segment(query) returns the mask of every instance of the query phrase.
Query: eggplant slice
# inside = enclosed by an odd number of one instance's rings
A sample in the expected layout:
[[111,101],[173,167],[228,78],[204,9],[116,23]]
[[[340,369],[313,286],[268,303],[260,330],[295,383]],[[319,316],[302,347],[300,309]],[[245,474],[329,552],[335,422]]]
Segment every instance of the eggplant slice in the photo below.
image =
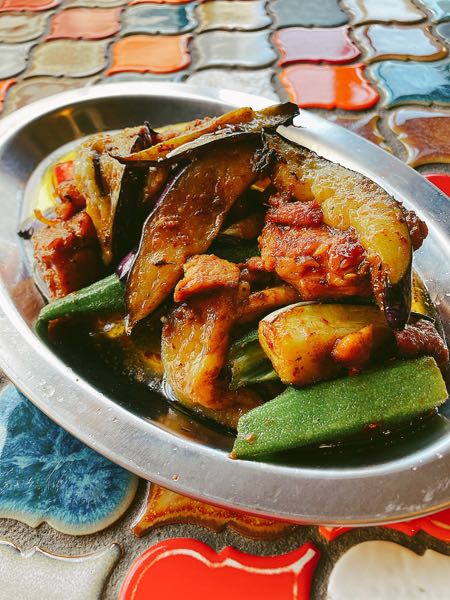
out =
[[137,166],[146,167],[165,160],[177,160],[188,157],[191,153],[211,144],[226,141],[240,141],[244,135],[251,136],[257,136],[265,129],[275,129],[280,125],[289,125],[299,113],[298,106],[292,103],[288,103],[274,105],[260,111],[255,111],[247,107],[237,109],[216,118],[203,121],[197,126],[191,127],[172,138],[161,142],[139,152],[134,152],[127,155],[118,153],[114,155],[120,162]]
[[411,308],[411,279],[412,245],[404,208],[374,182],[360,174],[324,159],[307,149],[284,140],[280,135],[265,133],[265,146],[272,180],[276,190],[289,192],[296,200],[317,202],[321,207],[325,224],[342,231],[354,229],[368,257],[373,291],[378,304],[384,312],[387,322],[392,328],[401,329],[407,323]]
[[147,147],[154,142],[148,125],[136,128],[128,128],[116,134],[101,134],[93,135],[78,148],[74,162],[74,176],[77,188],[86,199],[86,210],[94,224],[101,247],[103,262],[108,265],[117,261],[138,242],[140,230],[145,217],[140,202],[146,180],[146,172],[141,169],[136,170],[121,164],[113,158],[113,154],[129,152]]
[[257,177],[255,166],[260,143],[254,139],[231,146],[217,146],[195,157],[192,163],[180,168],[167,186],[145,223],[139,248],[129,275],[126,293],[127,315],[127,328],[129,332],[142,319],[154,311],[174,288],[183,271],[182,266],[191,255],[204,253],[209,247],[221,228],[226,214],[236,200],[253,182]]

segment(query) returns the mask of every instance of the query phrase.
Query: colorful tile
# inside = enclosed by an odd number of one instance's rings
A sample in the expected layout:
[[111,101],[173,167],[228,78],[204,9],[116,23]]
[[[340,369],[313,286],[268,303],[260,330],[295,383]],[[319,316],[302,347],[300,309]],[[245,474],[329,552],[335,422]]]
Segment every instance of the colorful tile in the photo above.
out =
[[109,75],[101,79],[101,83],[108,83],[132,81],[136,81],[147,82],[145,81],[159,82],[170,81],[181,82],[186,75],[186,71],[178,71],[180,72],[165,74],[154,74],[148,73],[126,72]]
[[33,43],[23,43],[21,44],[0,44],[0,79],[6,79],[18,74],[26,68],[28,56]]
[[191,2],[191,0],[129,0],[128,4],[130,5],[147,4],[185,4]]
[[77,39],[92,40],[103,39],[114,35],[120,31],[120,18],[121,8],[92,9],[90,8],[70,8],[53,15],[51,19],[50,33],[46,37],[47,40],[54,39]]
[[206,544],[190,538],[167,539],[149,548],[137,559],[126,576],[120,592],[120,600],[142,600],[150,598],[182,598],[186,600],[210,600],[212,593],[215,600],[229,600],[231,594],[234,600],[246,600],[259,598],[283,600],[309,600],[310,596],[311,583],[320,552],[309,542],[289,553],[277,556],[258,556],[244,553],[232,547],[226,547],[218,553]]
[[258,69],[254,70],[250,69],[243,70],[235,69],[224,69],[212,68],[191,74],[187,79],[188,84],[200,87],[215,87],[228,89],[260,95],[279,103],[280,99],[273,89],[271,82],[274,72],[270,69]]
[[122,20],[122,35],[126,35],[139,33],[156,34],[173,34],[187,32],[193,30],[197,25],[197,21],[194,12],[194,5],[169,6],[159,5],[139,5],[130,7],[123,13]]
[[36,13],[37,14],[7,14],[0,16],[0,42],[11,43],[18,43],[33,40],[43,35],[46,28],[48,15]]
[[278,28],[294,26],[305,26],[334,27],[348,23],[348,16],[340,8],[337,0],[305,0],[300,1],[296,0],[274,0],[270,4],[269,9],[273,15],[275,23]]
[[185,68],[190,64],[191,59],[188,47],[191,35],[171,36],[157,36],[135,35],[121,39],[113,44],[112,51],[112,63],[107,72],[108,75],[127,71],[161,73],[175,72]]
[[450,42],[450,24],[448,21],[447,23],[443,23],[437,26],[436,26],[435,30],[445,41]]
[[8,108],[9,112],[15,110],[42,98],[58,93],[85,86],[94,82],[94,78],[80,79],[59,78],[51,77],[34,77],[32,78],[23,80],[18,82],[8,94]]
[[249,31],[261,29],[270,25],[272,21],[265,9],[265,4],[264,0],[216,0],[200,4],[197,10],[200,26],[199,31],[203,31],[219,29],[224,30],[240,30]]
[[418,0],[419,4],[420,4],[431,14],[431,18],[434,23],[437,23],[450,21],[450,4],[449,0]]
[[425,14],[416,7],[411,0],[343,0],[343,7],[353,16],[353,24],[360,24],[376,22],[386,22],[415,23],[424,20]]
[[388,124],[399,140],[408,152],[407,163],[415,167],[421,165],[441,162],[450,163],[450,112],[439,111],[428,109],[404,108],[393,112],[389,117]]
[[60,4],[61,0],[0,0],[0,12],[17,11],[29,11],[31,12],[48,10],[57,6]]
[[386,61],[376,64],[371,69],[371,75],[385,95],[384,106],[393,107],[408,103],[450,105],[450,60],[445,60],[432,63]]
[[35,48],[30,58],[30,66],[25,77],[49,75],[54,76],[79,77],[85,77],[96,74],[106,67],[106,56],[108,43],[104,41],[64,40],[51,40]]
[[6,80],[0,80],[0,112],[2,112],[6,95],[8,91],[12,86],[16,84],[17,79],[8,79]]
[[365,51],[365,59],[366,63],[389,59],[398,59],[402,60],[413,59],[421,61],[431,61],[444,58],[448,53],[444,44],[433,38],[428,28],[419,27],[401,27],[376,24],[365,27],[354,29],[353,34],[355,39]]
[[346,116],[333,113],[324,115],[327,119],[361,136],[386,150],[390,151],[385,139],[378,127],[378,125],[380,118],[378,114],[365,114],[362,116]]
[[237,513],[188,498],[154,484],[149,484],[146,500],[142,511],[132,526],[134,534],[140,537],[153,529],[164,525],[190,523],[209,528],[217,532],[221,531],[227,527],[246,537],[267,540],[277,538],[293,529],[292,525],[286,523],[273,521],[242,513]]
[[[450,198],[450,175],[445,173],[427,173],[425,176],[430,182],[441,190],[445,194]],[[448,524],[449,528],[448,531],[450,531],[450,523]]]
[[0,563],[1,597],[6,598],[36,599],[40,598],[48,600],[96,600],[101,597],[102,591],[111,572],[120,555],[120,548],[116,543],[108,547],[88,554],[73,556],[64,556],[51,553],[38,547],[34,547],[29,550],[21,551],[14,545],[5,541],[0,541]]
[[[398,531],[410,537],[415,536],[418,532],[423,532],[434,538],[446,543],[450,543],[450,509],[445,510],[425,517],[421,517],[407,522],[388,525],[384,526],[386,529],[390,529]],[[331,541],[352,529],[348,527],[327,527],[323,526],[318,528],[321,534],[327,541]],[[450,178],[448,175],[437,175],[438,178],[447,177],[445,184],[441,178],[439,181],[440,185],[448,186]],[[443,191],[449,195],[450,187],[444,187]],[[433,182],[432,175],[425,176]]]
[[450,557],[428,549],[421,557],[411,550],[390,541],[365,541],[349,549],[336,563],[329,579],[327,600],[348,600],[354,598],[361,598],[377,600],[410,600],[422,598],[428,600],[442,600],[449,597],[448,576],[450,565]]
[[283,66],[299,62],[316,62],[343,63],[351,61],[360,56],[360,52],[348,35],[348,27],[332,28],[305,28],[296,27],[278,30],[273,36],[272,40],[281,55],[278,65]]
[[198,58],[196,65],[198,69],[210,67],[238,67],[255,68],[268,66],[275,61],[277,57],[269,42],[269,33],[265,31],[243,32],[214,31],[204,33],[196,36],[193,45],[196,51]]
[[17,519],[35,528],[45,521],[58,531],[74,535],[83,535],[101,530],[113,523],[126,511],[135,495],[138,481],[136,477],[87,447],[49,419],[10,384],[0,395],[0,517]]
[[77,7],[98,8],[111,8],[116,7],[123,6],[127,4],[127,0],[66,0],[64,7],[67,8]]
[[347,66],[313,65],[302,64],[288,67],[282,70],[280,79],[292,101],[303,107],[316,107],[328,109],[339,108],[347,110],[361,110],[369,108],[375,105],[379,98],[378,93],[364,77],[364,64],[358,64]]

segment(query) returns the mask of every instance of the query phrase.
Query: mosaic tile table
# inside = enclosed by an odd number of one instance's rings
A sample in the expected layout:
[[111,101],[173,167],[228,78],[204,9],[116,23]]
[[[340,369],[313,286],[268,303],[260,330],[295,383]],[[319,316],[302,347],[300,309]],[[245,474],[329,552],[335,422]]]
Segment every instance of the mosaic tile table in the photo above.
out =
[[[6,382],[0,399],[0,598],[86,600],[93,598],[191,598],[326,599],[450,599],[450,510],[405,524],[365,529],[298,527],[216,509],[139,480],[85,447],[49,420]],[[182,80],[194,85],[221,86],[267,96],[274,100],[289,98],[370,139],[421,171],[450,195],[450,83],[448,49],[450,38],[450,1],[444,0],[234,0],[191,2],[183,0],[23,0],[0,0],[0,111],[6,114],[32,101],[60,91],[101,82],[137,80]]]

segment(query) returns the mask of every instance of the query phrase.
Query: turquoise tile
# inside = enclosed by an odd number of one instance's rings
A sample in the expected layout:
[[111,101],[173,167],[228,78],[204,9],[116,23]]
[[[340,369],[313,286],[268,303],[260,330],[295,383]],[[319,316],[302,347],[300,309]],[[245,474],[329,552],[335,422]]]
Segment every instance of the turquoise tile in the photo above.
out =
[[347,15],[340,8],[337,0],[274,0],[269,5],[269,9],[273,15],[277,27],[306,26],[334,27],[345,24],[349,21]]
[[450,0],[419,0],[419,2],[425,9],[431,13],[431,18],[432,22],[437,23],[448,21],[450,21]]
[[446,22],[441,24],[436,27],[436,31],[440,37],[441,36],[446,42],[450,43],[450,22]]
[[445,60],[430,63],[417,62],[387,61],[381,62],[371,68],[371,73],[378,87],[384,92],[385,98],[384,106],[391,107],[409,103],[450,105],[450,60]]
[[13,518],[35,527],[45,521],[57,530],[74,535],[82,535],[101,530],[116,521],[129,506],[136,493],[138,478],[93,451],[49,419],[10,384],[0,395],[0,517]]
[[197,25],[197,20],[194,13],[195,3],[187,5],[172,6],[162,5],[150,5],[146,4],[131,6],[125,10],[122,16],[122,35],[137,34],[177,34],[192,31]]

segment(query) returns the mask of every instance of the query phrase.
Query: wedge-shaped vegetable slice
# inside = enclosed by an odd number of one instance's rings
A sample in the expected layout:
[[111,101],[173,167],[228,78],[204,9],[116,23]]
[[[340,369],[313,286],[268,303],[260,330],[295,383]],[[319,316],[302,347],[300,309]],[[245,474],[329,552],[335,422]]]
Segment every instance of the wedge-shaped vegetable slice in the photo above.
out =
[[167,187],[145,224],[138,252],[129,276],[126,297],[128,312],[128,327],[130,328],[153,311],[172,290],[182,274],[182,266],[190,255],[205,253],[221,228],[225,215],[235,201],[256,177],[254,165],[258,142],[250,141],[231,147],[216,147],[194,158],[193,162],[183,169]]
[[321,207],[325,224],[341,230],[355,229],[371,263],[371,274],[372,284],[377,302],[384,310],[388,323],[395,328],[402,328],[408,320],[411,304],[411,273],[412,247],[409,231],[401,205],[397,202],[375,183],[362,175],[319,157],[305,148],[291,144],[277,135],[266,134],[267,151],[277,156],[273,169],[273,182],[278,189],[290,191],[297,200],[315,200]]
[[375,306],[332,304],[299,304],[280,309],[261,320],[259,324],[259,338],[261,345],[281,380],[285,383],[302,386],[315,382],[335,377],[343,370],[344,365],[333,358],[333,350],[339,339],[371,326],[361,343],[353,342],[354,366],[361,367],[361,356],[368,362],[382,347],[384,355],[393,354],[394,338],[392,330],[387,325],[382,312]]
[[446,400],[447,392],[443,378],[433,358],[423,357],[415,360],[393,362],[382,368],[356,376],[317,384],[300,390],[290,387],[279,396],[265,404],[252,410],[241,418],[238,425],[238,433],[232,455],[237,458],[250,459],[296,447],[337,441],[352,435],[362,433],[365,428],[374,424],[389,428],[432,410]]
[[233,140],[241,135],[257,134],[265,128],[275,128],[280,125],[290,123],[298,113],[298,106],[292,103],[285,103],[272,106],[257,112],[247,107],[237,109],[223,115],[207,121],[203,121],[196,127],[191,128],[177,136],[146,149],[132,154],[119,156],[122,163],[151,164],[169,158],[180,158],[181,154],[194,150],[199,146],[208,145],[217,141],[223,141],[226,137],[231,136]]
[[[162,339],[162,358],[166,380],[178,400],[188,406],[199,405],[208,408],[223,409],[238,405],[256,405],[259,397],[249,389],[237,392],[229,391],[227,382],[219,377],[225,362],[229,344],[230,331],[235,321],[241,301],[248,293],[248,285],[238,283],[234,288],[225,287],[211,293],[191,296],[188,300],[173,310],[164,325]],[[223,260],[224,269],[235,270],[239,275],[239,268]]]
[[139,202],[145,183],[146,173],[142,170],[135,171],[119,163],[111,154],[126,153],[137,147],[147,147],[151,142],[148,129],[144,127],[126,129],[116,134],[99,134],[91,136],[77,149],[74,164],[74,177],[77,188],[86,200],[86,210],[93,222],[99,239],[104,263],[109,265],[115,258],[119,259],[137,242],[135,238],[138,231]]

